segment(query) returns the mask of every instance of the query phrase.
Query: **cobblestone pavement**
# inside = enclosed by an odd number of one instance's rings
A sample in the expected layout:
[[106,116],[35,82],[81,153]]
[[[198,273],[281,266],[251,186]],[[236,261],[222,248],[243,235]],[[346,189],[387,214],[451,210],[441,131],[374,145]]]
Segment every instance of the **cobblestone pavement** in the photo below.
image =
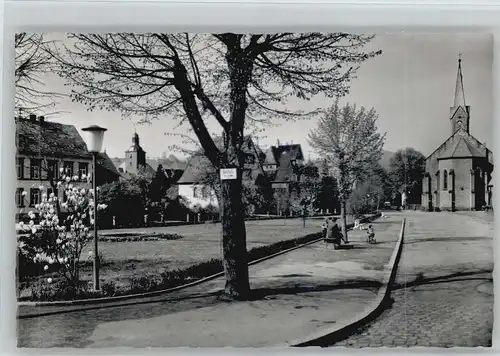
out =
[[462,215],[443,213],[430,214],[418,213],[408,213],[405,243],[396,281],[392,294],[393,304],[374,321],[347,339],[333,345],[359,348],[368,347],[409,347],[413,346],[432,347],[490,347],[492,342],[493,312],[493,285],[492,278],[493,260],[492,247],[493,227],[490,223]]

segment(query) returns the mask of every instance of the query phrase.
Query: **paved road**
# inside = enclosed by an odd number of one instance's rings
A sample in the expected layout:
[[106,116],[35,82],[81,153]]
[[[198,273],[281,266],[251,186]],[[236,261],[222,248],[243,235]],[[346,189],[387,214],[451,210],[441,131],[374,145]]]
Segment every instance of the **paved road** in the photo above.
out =
[[436,214],[408,213],[407,218],[406,242],[398,271],[395,289],[392,293],[393,305],[371,324],[346,340],[333,345],[359,348],[372,347],[422,346],[427,347],[464,347],[491,346],[493,321],[493,285],[492,281],[493,257],[492,249],[493,225],[483,220],[461,214],[435,213]]

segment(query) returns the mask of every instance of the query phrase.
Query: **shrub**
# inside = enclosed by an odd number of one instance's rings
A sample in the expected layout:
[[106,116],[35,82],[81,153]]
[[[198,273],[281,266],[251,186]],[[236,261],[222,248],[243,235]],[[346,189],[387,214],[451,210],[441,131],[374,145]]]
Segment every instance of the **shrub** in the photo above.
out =
[[[79,176],[71,177],[63,175],[62,180],[57,183],[57,188],[64,189],[66,199],[58,198],[57,191],[49,194],[43,192],[40,204],[35,205],[36,212],[30,211],[27,216],[31,219],[27,225],[21,221],[17,228],[25,234],[18,236],[18,252],[26,267],[26,259],[43,265],[43,271],[54,270],[64,277],[68,283],[77,289],[81,287],[80,278],[80,265],[79,261],[83,248],[94,238],[90,228],[94,223],[94,211],[93,206],[94,193],[92,189],[86,189],[78,186]],[[54,286],[47,286],[47,288],[37,288],[41,294],[48,293]],[[67,213],[65,219],[60,213],[62,208]],[[106,209],[105,205],[100,204],[97,209]],[[35,225],[34,219],[39,219],[39,225]],[[38,188],[42,191],[46,188],[42,185]]]
[[162,284],[162,280],[160,276],[156,275],[145,275],[147,276],[135,277],[130,278],[130,293],[140,293],[157,290]]
[[64,278],[49,277],[46,279],[39,279],[31,285],[31,299],[39,301],[71,300],[79,298],[85,298],[87,293],[85,293],[88,289],[88,282],[83,282],[81,281],[76,285]]
[[117,291],[116,284],[115,282],[111,281],[105,281],[101,283],[101,293],[103,297],[108,297],[115,296]]

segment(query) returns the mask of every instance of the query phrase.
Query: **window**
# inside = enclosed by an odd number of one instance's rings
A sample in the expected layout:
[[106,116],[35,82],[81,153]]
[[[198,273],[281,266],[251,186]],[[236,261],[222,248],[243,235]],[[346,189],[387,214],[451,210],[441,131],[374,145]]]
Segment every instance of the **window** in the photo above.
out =
[[63,164],[64,173],[72,177],[74,175],[73,172],[74,168],[73,166],[73,162],[69,161],[65,161]]
[[38,159],[31,159],[30,162],[30,178],[33,179],[40,179],[41,177],[41,161]]
[[193,197],[196,198],[197,198],[198,193],[198,189],[195,185],[193,188]]
[[88,175],[88,163],[79,163],[79,169],[78,167],[79,172],[78,172],[80,177],[82,177],[82,175]]
[[58,162],[54,160],[50,160],[52,161],[48,161],[48,166],[49,172],[53,175],[53,179],[57,180],[58,178],[59,180],[59,175]]
[[443,190],[447,190],[448,188],[448,172],[445,170],[444,169],[443,176]]
[[19,179],[23,179],[24,177],[24,158],[17,158],[17,178]]
[[31,188],[30,193],[30,206],[33,206],[40,203],[40,190],[37,188]]
[[24,198],[23,194],[24,190],[23,188],[18,188],[16,191],[16,197],[15,195],[16,201],[16,206],[19,207],[24,207]]

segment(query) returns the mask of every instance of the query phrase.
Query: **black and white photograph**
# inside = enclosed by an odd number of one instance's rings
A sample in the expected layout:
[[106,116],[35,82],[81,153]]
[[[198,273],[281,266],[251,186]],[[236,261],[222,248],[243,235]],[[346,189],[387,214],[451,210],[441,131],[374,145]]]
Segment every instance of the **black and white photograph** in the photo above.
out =
[[19,32],[15,34],[15,101],[16,185],[12,190],[17,246],[16,256],[17,346],[23,348],[325,347],[329,348],[432,347],[492,347],[493,320],[493,165],[493,68],[494,44],[492,33],[368,32],[322,32],[232,33],[161,33],[117,32],[109,33]]

